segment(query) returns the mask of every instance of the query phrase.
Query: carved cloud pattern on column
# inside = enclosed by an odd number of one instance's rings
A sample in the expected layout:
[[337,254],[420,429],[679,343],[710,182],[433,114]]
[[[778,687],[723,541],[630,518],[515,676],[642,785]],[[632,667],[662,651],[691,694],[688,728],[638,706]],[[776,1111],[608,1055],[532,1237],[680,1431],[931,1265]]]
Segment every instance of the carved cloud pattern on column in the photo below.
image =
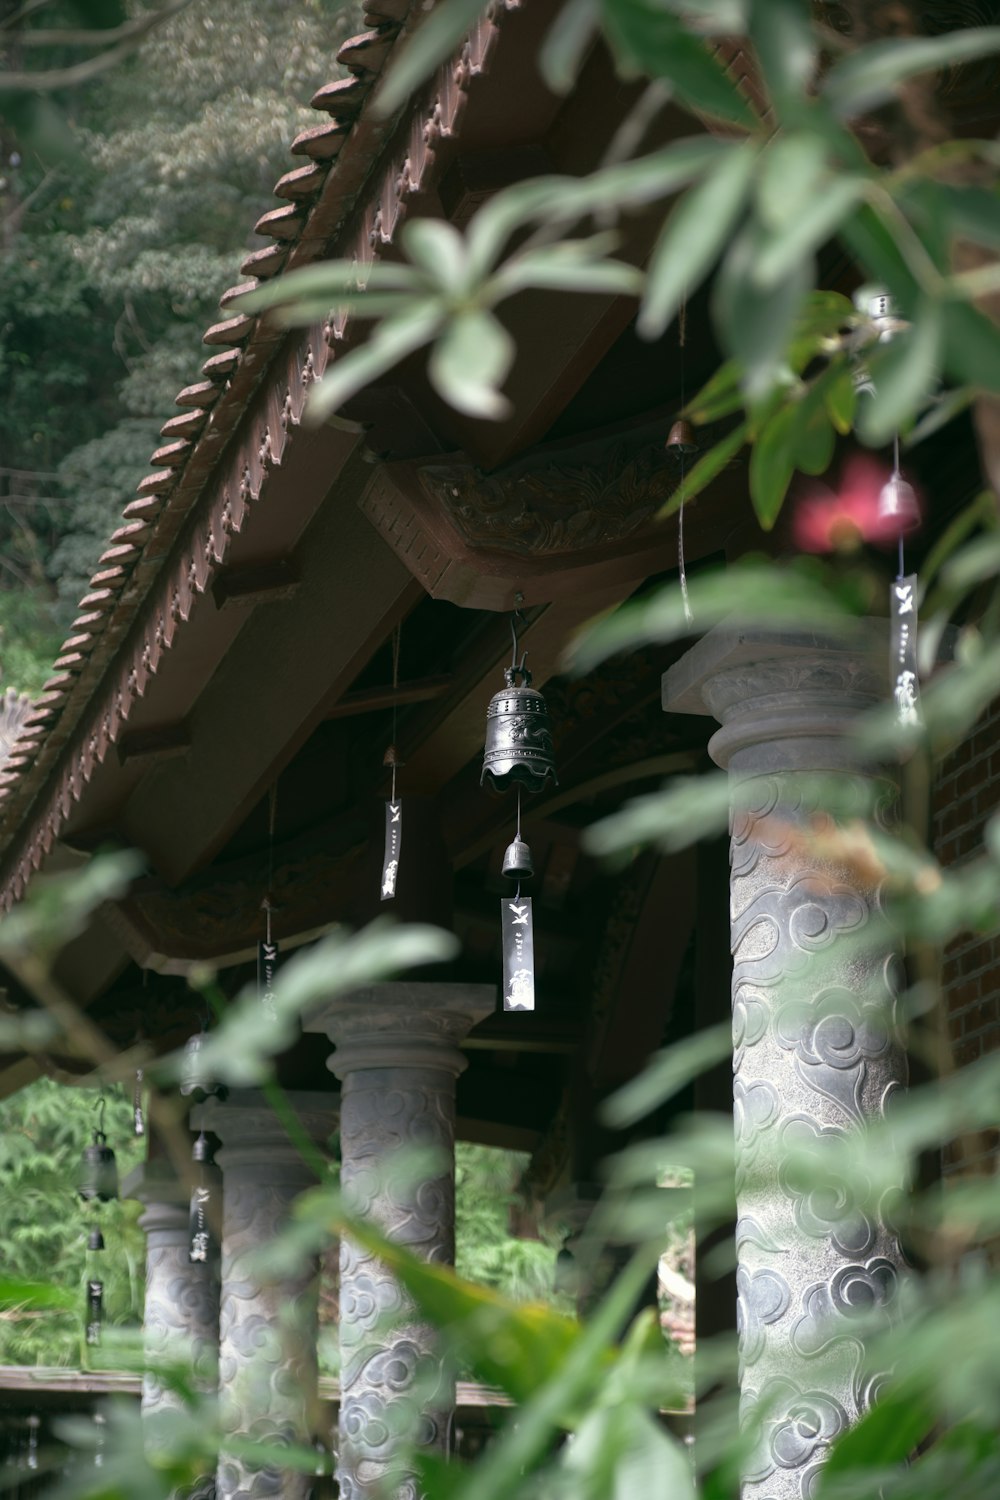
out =
[[[223,1433],[277,1444],[312,1441],[316,1384],[317,1269],[312,1259],[279,1276],[267,1276],[256,1262],[261,1252],[287,1224],[294,1199],[316,1180],[261,1097],[238,1093],[223,1105],[213,1100],[195,1111],[196,1124],[217,1133],[225,1143],[217,1158],[223,1171],[223,1227],[219,1337],[220,1420]],[[257,1468],[225,1451],[220,1454],[217,1482],[218,1500],[259,1500],[280,1495],[285,1500],[307,1500],[312,1482],[309,1476],[271,1467]],[[308,1109],[291,1094],[290,1101],[307,1133],[317,1142],[325,1141],[335,1125],[336,1097],[309,1096]]]
[[[375,1493],[394,1462],[395,1434],[414,1431],[421,1446],[446,1449],[453,1390],[440,1375],[433,1329],[412,1315],[412,1303],[384,1263],[345,1238],[341,1243],[341,1494],[349,1500]],[[343,1161],[341,1183],[350,1210],[382,1227],[392,1238],[432,1262],[454,1263],[454,1183],[451,1169],[417,1183],[385,1172],[395,1152],[415,1147],[433,1150],[450,1164],[454,1150],[454,1075],[436,1070],[407,1070],[404,1087],[401,1070],[363,1070],[346,1077],[342,1099],[341,1134]],[[418,1495],[413,1478],[403,1478],[394,1493],[402,1500]],[[380,1326],[391,1318],[391,1329]]]
[[[475,1022],[493,1011],[497,992],[491,987],[402,982],[382,985],[336,1000],[306,1028],[325,1031],[338,1048],[329,1064],[341,1080],[341,1185],[347,1207],[429,1262],[454,1263],[454,1080],[466,1063],[457,1045]],[[416,1316],[412,1301],[382,1261],[345,1237],[341,1243],[340,1312],[341,1392],[338,1476],[342,1500],[420,1500],[417,1477],[400,1466],[407,1441],[446,1452],[454,1403],[454,1383],[441,1369],[434,1330]],[[417,1176],[405,1157],[413,1151],[432,1152],[439,1170]]]
[[[165,1414],[185,1409],[184,1398],[158,1379],[154,1369],[165,1361],[185,1363],[196,1387],[207,1393],[216,1390],[219,1310],[219,1269],[217,1260],[193,1265],[189,1258],[189,1213],[185,1190],[176,1179],[161,1176],[147,1163],[134,1170],[123,1184],[123,1195],[140,1199],[145,1206],[139,1222],[147,1243],[143,1336],[147,1364],[142,1387],[142,1410],[146,1442],[152,1449],[158,1442],[157,1428]],[[205,1476],[192,1488],[184,1490],[184,1500],[215,1500],[214,1476]]]
[[[903,1257],[883,1202],[876,1213],[854,1171],[830,1178],[827,1162],[853,1128],[880,1116],[906,1078],[906,1061],[895,1032],[896,959],[878,891],[857,868],[821,858],[807,837],[812,809],[788,772],[853,771],[844,732],[854,715],[879,695],[879,683],[863,663],[830,645],[813,652],[761,646],[762,661],[725,669],[732,648],[720,631],[716,670],[705,669],[700,684],[703,700],[723,725],[709,748],[739,781],[741,796],[731,820],[731,904],[739,1338],[742,1416],[761,1421],[759,1441],[744,1469],[743,1500],[811,1500],[830,1443],[867,1408],[880,1382],[865,1364],[865,1341],[873,1325],[893,1315]],[[697,651],[710,661],[709,636]]]

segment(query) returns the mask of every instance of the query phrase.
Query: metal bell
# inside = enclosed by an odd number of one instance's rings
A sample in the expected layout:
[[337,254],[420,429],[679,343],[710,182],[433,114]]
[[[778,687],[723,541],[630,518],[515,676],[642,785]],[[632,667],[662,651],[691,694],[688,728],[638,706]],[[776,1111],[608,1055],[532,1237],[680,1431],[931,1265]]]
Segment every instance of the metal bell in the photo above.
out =
[[508,846],[504,855],[501,874],[513,880],[519,880],[531,878],[534,872],[530,848],[518,835]]
[[505,687],[494,695],[488,707],[485,752],[480,784],[488,783],[493,790],[501,792],[519,784],[532,792],[542,791],[550,778],[557,785],[548,710],[541,694],[531,687],[531,673],[521,664],[505,669]]
[[668,434],[665,445],[667,452],[671,454],[688,455],[698,451],[698,445],[692,425],[688,420],[681,418],[673,423]]
[[78,1195],[82,1200],[107,1202],[119,1198],[119,1189],[117,1165],[114,1152],[107,1144],[106,1134],[95,1129],[92,1142],[83,1151],[78,1189]]
[[99,1227],[95,1226],[89,1231],[87,1247],[88,1251],[103,1251],[105,1246],[103,1235]]
[[913,487],[898,473],[893,473],[879,492],[877,512],[879,521],[887,531],[898,533],[909,533],[919,528],[922,520],[919,503]]
[[211,1095],[223,1100],[227,1097],[228,1091],[225,1086],[217,1083],[205,1076],[200,1059],[200,1054],[205,1038],[205,1032],[192,1034],[185,1045],[180,1072],[179,1092],[183,1096],[192,1098],[197,1103],[203,1102]]

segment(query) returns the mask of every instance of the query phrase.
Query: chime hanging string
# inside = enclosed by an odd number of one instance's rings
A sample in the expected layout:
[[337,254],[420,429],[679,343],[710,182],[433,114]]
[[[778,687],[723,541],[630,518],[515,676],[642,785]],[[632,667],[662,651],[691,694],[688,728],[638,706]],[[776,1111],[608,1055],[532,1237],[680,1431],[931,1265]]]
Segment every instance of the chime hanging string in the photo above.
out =
[[272,785],[269,792],[268,831],[268,857],[266,890],[263,905],[265,916],[265,941],[270,946],[272,942],[272,899],[274,875],[274,850],[276,823],[277,789],[277,778]]
[[[901,582],[905,574],[904,555],[904,531],[901,523],[898,534],[898,564],[897,581]],[[894,456],[893,477],[898,480],[900,473],[900,444],[898,430],[894,435],[894,443],[893,452]]]
[[391,741],[393,748],[391,771],[391,790],[390,799],[394,804],[397,799],[396,793],[397,759],[395,752],[397,733],[399,666],[401,643],[401,623],[396,625],[393,635],[392,644],[392,737]]
[[[681,488],[682,498],[678,514],[678,563],[679,577],[685,620],[688,627],[693,626],[694,618],[690,605],[686,569],[684,535],[684,488],[686,477],[686,452],[681,448]],[[682,413],[686,405],[686,385],[685,362],[686,334],[686,295],[681,301],[678,314],[678,331],[680,355],[680,379],[681,409]]]

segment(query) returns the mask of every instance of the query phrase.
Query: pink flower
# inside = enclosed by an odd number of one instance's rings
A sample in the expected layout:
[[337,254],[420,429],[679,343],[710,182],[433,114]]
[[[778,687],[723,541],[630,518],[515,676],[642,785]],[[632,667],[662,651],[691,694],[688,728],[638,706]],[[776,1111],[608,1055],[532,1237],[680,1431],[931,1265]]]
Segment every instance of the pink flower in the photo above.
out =
[[804,498],[799,502],[794,516],[793,533],[796,544],[800,549],[811,552],[856,551],[864,542],[888,546],[896,541],[899,527],[895,517],[884,515],[878,500],[891,472],[876,460],[856,453],[845,464],[839,489],[836,493],[828,491]]

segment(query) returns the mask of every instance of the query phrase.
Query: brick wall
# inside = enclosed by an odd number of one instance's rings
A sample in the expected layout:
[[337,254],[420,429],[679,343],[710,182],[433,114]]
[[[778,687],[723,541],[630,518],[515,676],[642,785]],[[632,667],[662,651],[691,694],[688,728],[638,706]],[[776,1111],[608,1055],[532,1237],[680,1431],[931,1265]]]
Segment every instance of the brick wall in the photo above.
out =
[[[949,756],[940,769],[935,788],[933,819],[933,840],[936,856],[947,866],[960,865],[981,850],[984,823],[1000,808],[1000,699],[978,723],[972,735]],[[955,1063],[959,1068],[1000,1047],[1000,939],[963,935],[956,939],[945,954],[942,977],[945,1003]],[[997,1158],[997,1132],[946,1153],[945,1171],[985,1165],[987,1158]]]

